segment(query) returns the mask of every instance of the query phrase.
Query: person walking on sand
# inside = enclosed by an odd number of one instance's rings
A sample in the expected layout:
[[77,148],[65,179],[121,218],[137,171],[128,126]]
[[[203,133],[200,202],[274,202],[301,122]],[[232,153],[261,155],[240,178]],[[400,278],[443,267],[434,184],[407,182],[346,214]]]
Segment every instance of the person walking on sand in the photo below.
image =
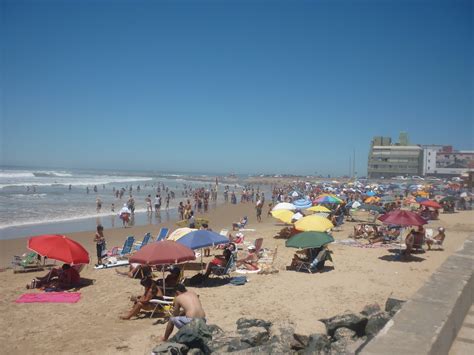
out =
[[106,246],[105,239],[103,232],[103,226],[99,224],[97,227],[97,230],[94,237],[94,241],[96,244],[96,249],[98,262],[96,266],[101,265],[102,265],[102,255],[104,251]]
[[175,325],[179,329],[193,320],[199,318],[205,320],[206,315],[197,294],[192,291],[187,290],[183,284],[178,284],[176,287],[176,296],[174,302],[173,316],[169,320],[164,335],[161,339],[163,341],[167,341],[173,331]]
[[261,222],[261,217],[263,205],[261,201],[262,200],[258,200],[256,204],[256,217],[258,222]]

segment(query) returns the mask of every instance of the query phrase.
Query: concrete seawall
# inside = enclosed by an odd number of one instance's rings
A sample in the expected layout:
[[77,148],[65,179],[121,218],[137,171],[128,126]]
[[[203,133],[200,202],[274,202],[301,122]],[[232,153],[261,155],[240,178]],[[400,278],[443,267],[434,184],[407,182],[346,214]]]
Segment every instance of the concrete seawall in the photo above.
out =
[[429,279],[386,325],[378,335],[361,350],[360,354],[370,355],[381,354],[447,354],[460,328],[467,313],[473,302],[474,288],[473,268],[474,264],[474,236],[470,236],[464,243],[463,247],[451,256],[437,269]]

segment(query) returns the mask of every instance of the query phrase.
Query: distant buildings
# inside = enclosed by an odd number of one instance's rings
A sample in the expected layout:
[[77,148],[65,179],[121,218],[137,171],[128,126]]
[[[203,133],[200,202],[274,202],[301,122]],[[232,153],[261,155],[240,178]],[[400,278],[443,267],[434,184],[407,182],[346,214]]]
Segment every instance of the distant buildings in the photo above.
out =
[[407,133],[401,132],[399,139],[399,143],[392,144],[390,137],[374,137],[371,144],[368,162],[368,177],[373,178],[403,176],[423,175],[423,149],[417,145],[409,145]]
[[424,151],[423,166],[423,175],[432,176],[441,176],[439,177],[447,176],[460,175],[474,170],[474,151],[455,151],[452,146],[432,145],[422,145]]
[[368,177],[373,178],[403,176],[431,176],[444,177],[457,176],[474,171],[474,151],[455,151],[452,146],[434,145],[410,145],[407,133],[401,131],[398,143],[393,144],[390,137],[374,137],[371,143],[368,162]]

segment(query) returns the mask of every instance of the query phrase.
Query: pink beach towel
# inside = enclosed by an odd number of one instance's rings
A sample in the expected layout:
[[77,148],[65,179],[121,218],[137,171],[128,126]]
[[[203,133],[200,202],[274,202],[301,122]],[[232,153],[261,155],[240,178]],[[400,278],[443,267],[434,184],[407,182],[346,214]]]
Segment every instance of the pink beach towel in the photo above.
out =
[[29,293],[21,295],[15,302],[18,303],[75,303],[79,301],[81,296],[80,292],[49,292],[47,293]]

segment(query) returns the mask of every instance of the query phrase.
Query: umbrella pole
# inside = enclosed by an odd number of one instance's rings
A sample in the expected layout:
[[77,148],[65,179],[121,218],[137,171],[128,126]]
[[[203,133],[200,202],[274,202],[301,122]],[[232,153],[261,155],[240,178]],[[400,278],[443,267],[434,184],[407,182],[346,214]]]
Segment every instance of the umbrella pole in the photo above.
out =
[[165,279],[165,275],[163,274],[165,274],[164,270],[165,268],[163,264],[162,268],[162,272],[163,288],[163,294],[164,296],[166,292]]
[[203,248],[201,248],[201,273],[203,270]]

